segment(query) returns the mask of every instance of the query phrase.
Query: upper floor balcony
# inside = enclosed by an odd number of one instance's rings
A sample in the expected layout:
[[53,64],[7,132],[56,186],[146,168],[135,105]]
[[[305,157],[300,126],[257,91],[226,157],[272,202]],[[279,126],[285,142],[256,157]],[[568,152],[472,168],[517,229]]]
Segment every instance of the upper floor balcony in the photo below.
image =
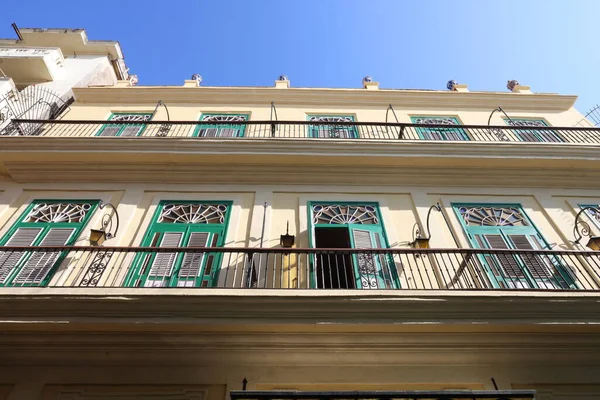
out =
[[[600,160],[596,147],[600,142],[600,129],[592,127],[560,127],[537,121],[516,119],[506,126],[468,125],[424,119],[412,123],[358,122],[349,119],[329,117],[310,118],[305,121],[252,120],[233,115],[196,121],[169,121],[151,120],[151,114],[131,114],[108,120],[49,120],[15,119],[0,132],[0,173],[12,181],[22,182],[87,181],[93,173],[95,181],[160,182],[214,182],[247,183],[260,178],[261,183],[289,183],[291,178],[295,183],[418,184],[446,185],[450,178],[454,184],[474,184],[478,178],[484,185],[493,180],[513,184],[518,181],[528,186],[576,184],[582,187],[592,186],[596,175],[600,176]],[[323,168],[330,168],[332,173],[323,174]]]
[[583,144],[600,144],[600,129],[589,127],[557,127],[549,126],[541,120],[509,120],[507,126],[459,125],[454,119],[419,119],[414,123],[357,122],[345,117],[323,117],[300,121],[251,121],[241,116],[228,116],[200,121],[158,121],[150,120],[150,114],[129,114],[121,118],[106,121],[90,120],[48,120],[16,119],[0,133],[4,137],[13,136],[75,138],[117,138],[139,139],[164,138],[202,140],[207,139],[243,140],[262,139],[304,139],[327,140],[362,140],[399,142],[422,141],[447,142],[477,142]]

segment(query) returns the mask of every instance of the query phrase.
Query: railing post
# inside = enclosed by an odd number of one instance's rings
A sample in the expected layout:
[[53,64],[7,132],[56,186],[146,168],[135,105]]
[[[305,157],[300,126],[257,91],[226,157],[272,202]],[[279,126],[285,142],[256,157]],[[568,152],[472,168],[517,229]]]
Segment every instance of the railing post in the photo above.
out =
[[399,131],[398,139],[403,139],[404,131],[405,127],[403,124],[400,128],[400,133]]

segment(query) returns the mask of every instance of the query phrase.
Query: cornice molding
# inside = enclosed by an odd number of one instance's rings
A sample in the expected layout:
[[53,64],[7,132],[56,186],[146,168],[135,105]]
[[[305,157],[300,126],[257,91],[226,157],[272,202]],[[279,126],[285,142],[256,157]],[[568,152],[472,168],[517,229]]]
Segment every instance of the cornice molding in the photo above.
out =
[[568,325],[598,323],[597,307],[600,293],[590,292],[541,293],[529,292],[513,293],[499,290],[489,293],[462,291],[419,291],[411,290],[393,291],[377,290],[363,293],[359,290],[349,290],[341,293],[319,290],[253,290],[250,295],[246,289],[235,289],[207,291],[174,291],[169,289],[87,288],[3,288],[0,292],[0,319],[13,323],[37,321],[52,324],[59,320],[71,323],[106,323],[118,321],[141,325],[145,324],[184,325],[235,324],[277,325],[296,324],[374,324],[458,324],[467,325],[490,324],[529,326],[544,324]]
[[43,138],[8,137],[1,139],[3,145],[0,151],[0,169],[15,182],[81,182],[256,183],[382,185],[439,185],[443,186],[466,185],[522,186],[580,188],[595,188],[600,176],[600,153],[594,145],[514,143],[447,143],[416,141],[327,141],[295,139],[212,140],[160,139]]
[[112,106],[120,104],[155,104],[160,100],[170,104],[205,104],[214,106],[221,105],[263,105],[267,107],[272,100],[278,105],[311,106],[325,106],[386,107],[390,104],[396,107],[430,109],[474,109],[491,110],[499,106],[512,111],[564,111],[573,107],[578,96],[551,94],[522,94],[503,92],[471,92],[381,89],[376,91],[360,89],[291,88],[283,90],[270,87],[207,87],[131,86],[129,87],[90,87],[73,89],[77,102],[84,104],[108,104]]

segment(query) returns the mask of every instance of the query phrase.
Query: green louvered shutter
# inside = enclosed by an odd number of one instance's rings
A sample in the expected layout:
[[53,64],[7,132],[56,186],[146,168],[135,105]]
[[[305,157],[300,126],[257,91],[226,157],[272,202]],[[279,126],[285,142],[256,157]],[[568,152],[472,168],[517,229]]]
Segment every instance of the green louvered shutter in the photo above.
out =
[[[178,253],[172,252],[160,252],[156,254],[149,272],[149,276],[152,280],[146,282],[148,286],[157,286],[157,282],[163,282],[167,283],[172,273],[173,268],[178,255]],[[183,232],[165,232],[159,245],[159,247],[179,247],[183,236]]]
[[[27,252],[25,251],[14,251],[16,252],[0,251],[0,283],[4,283],[13,270],[19,263],[22,258]],[[43,229],[44,228],[18,228],[7,242],[5,246],[31,246]]]
[[[520,256],[524,263],[526,268],[527,268],[534,279],[550,279],[552,276],[552,272],[548,268],[540,257],[535,255],[522,255]],[[527,235],[508,235],[515,248],[521,250],[533,250],[536,248],[531,243]]]
[[[48,252],[36,252],[32,253],[18,273],[13,283],[17,285],[36,284],[42,283],[61,255],[61,251],[52,251]],[[52,228],[47,232],[45,236],[39,244],[39,246],[65,246],[76,229],[74,228]]]
[[[186,253],[179,270],[179,278],[195,278],[199,275],[205,253]],[[190,236],[186,247],[206,247],[208,242],[209,234],[208,232],[192,232]]]
[[98,136],[107,137],[112,137],[117,136],[122,127],[121,125],[111,125],[113,124],[104,126],[100,133],[99,132]]

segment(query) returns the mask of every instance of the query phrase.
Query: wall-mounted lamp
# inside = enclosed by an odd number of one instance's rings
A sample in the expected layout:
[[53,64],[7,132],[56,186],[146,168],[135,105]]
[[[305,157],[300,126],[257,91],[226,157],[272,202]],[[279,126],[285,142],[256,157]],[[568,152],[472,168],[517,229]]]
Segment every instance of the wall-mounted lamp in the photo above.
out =
[[[112,214],[107,213],[102,216],[101,225],[101,229],[91,229],[90,234],[89,241],[92,246],[97,246],[101,245],[106,239],[110,239],[116,236],[119,226],[119,218],[117,210],[111,203],[106,203],[100,202],[99,207],[101,210],[108,206],[114,210]],[[113,215],[115,218],[114,232],[113,229]]]
[[441,207],[439,203],[435,203],[437,204],[431,206],[428,211],[426,222],[426,232],[424,235],[423,233],[418,225],[414,235],[413,240],[409,245],[414,248],[420,248],[424,249],[429,248],[429,242],[431,238],[430,223],[430,219],[431,213],[434,209],[439,212],[441,212]]
[[[156,134],[156,136],[161,137],[166,137],[172,125],[168,124],[161,124]],[[165,103],[161,100],[159,100],[152,114],[150,119],[152,120],[156,114],[159,106],[163,106],[166,112],[167,117],[167,121],[170,121],[170,116],[168,108]]]
[[596,213],[600,214],[600,208],[592,206],[588,206],[581,209],[576,216],[575,220],[574,233],[575,239],[574,244],[579,244],[580,241],[584,236],[590,238],[586,246],[591,249],[595,251],[600,250],[600,236],[592,236],[591,228],[587,222],[580,220],[581,215],[588,210],[592,210]]
[[500,106],[493,110],[489,116],[488,120],[488,124],[486,125],[490,126],[491,119],[494,114],[494,113],[498,112],[502,112],[506,117],[509,121],[513,121],[512,120]]
[[289,220],[287,223],[286,234],[280,236],[280,246],[283,248],[292,248],[295,243],[295,236],[289,234]]

